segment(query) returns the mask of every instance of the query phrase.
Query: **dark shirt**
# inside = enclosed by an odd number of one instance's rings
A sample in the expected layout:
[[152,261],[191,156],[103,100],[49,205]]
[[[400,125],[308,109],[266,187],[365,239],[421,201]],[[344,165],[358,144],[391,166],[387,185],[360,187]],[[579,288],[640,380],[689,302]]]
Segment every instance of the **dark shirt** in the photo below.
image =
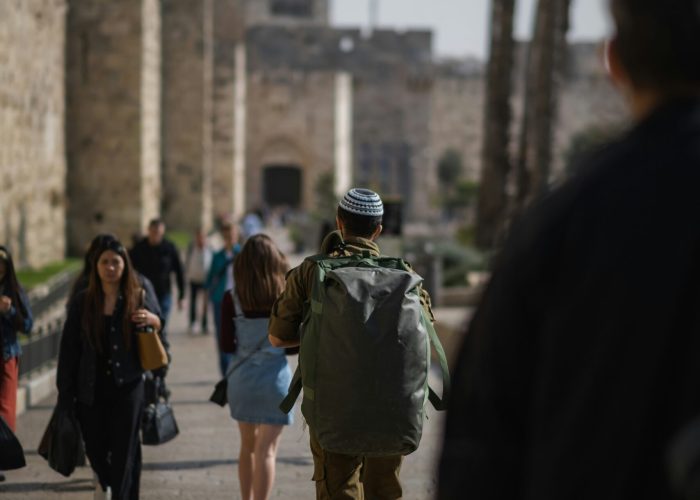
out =
[[[92,405],[95,399],[96,388],[98,381],[100,367],[105,359],[111,360],[110,369],[113,383],[119,387],[134,381],[143,376],[144,371],[139,361],[136,333],[130,331],[130,339],[128,347],[122,334],[124,309],[122,297],[119,298],[104,338],[103,348],[109,350],[109,354],[99,352],[82,332],[82,320],[85,303],[85,292],[80,292],[71,303],[63,329],[59,352],[57,374],[57,386],[59,394],[59,403],[63,405],[72,405],[76,400],[87,405]],[[147,295],[144,307],[151,312],[157,311],[157,302]]]
[[700,411],[700,228],[700,100],[669,104],[633,129],[628,135],[588,160],[573,180],[544,199],[516,226],[499,260],[459,355],[447,420],[439,483],[439,498],[558,500],[565,499],[671,499],[663,457],[672,436]]
[[[137,272],[137,279],[144,290],[146,295],[146,301],[150,304],[153,309],[151,311],[159,317],[161,325],[160,332],[161,339],[170,360],[170,347],[168,339],[166,324],[166,318],[163,317],[153,285],[148,278]],[[70,310],[71,305],[75,298],[82,292],[87,290],[89,278],[86,274],[81,274],[76,280],[72,288],[71,293],[67,301],[66,310]]]
[[135,268],[150,280],[154,287],[157,297],[161,299],[171,293],[171,274],[175,272],[179,300],[184,299],[184,278],[181,260],[174,244],[165,238],[157,245],[150,245],[148,239],[144,238],[134,246],[130,253],[130,257]]

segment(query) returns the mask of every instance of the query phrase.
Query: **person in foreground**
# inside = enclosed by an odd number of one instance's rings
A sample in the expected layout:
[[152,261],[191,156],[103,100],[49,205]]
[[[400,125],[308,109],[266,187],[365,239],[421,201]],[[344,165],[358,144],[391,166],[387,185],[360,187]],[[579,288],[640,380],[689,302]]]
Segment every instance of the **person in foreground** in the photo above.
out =
[[284,279],[289,266],[286,258],[267,235],[257,234],[248,239],[234,262],[234,288],[224,295],[222,307],[221,334],[221,351],[233,354],[228,373],[228,398],[231,415],[238,423],[241,439],[238,467],[241,496],[243,500],[265,500],[269,498],[274,483],[277,449],[283,426],[292,424],[292,416],[283,413],[279,408],[279,403],[285,396],[291,380],[291,372],[283,349],[271,346],[267,336],[270,313],[273,303],[284,287]]
[[457,362],[439,470],[439,499],[568,499],[668,499],[684,497],[669,476],[667,458],[677,437],[700,412],[700,201],[697,191],[700,180],[700,1],[611,0],[616,32],[606,51],[610,74],[627,99],[636,124],[626,135],[581,163],[575,178],[542,200],[515,226],[495,266],[492,278],[474,317]]
[[158,305],[149,294],[145,296],[145,303],[141,307],[142,290],[125,248],[115,238],[104,238],[95,252],[87,289],[80,292],[71,302],[62,334],[57,371],[58,407],[64,411],[75,411],[80,425],[91,466],[99,481],[95,497],[116,500],[138,500],[141,465],[141,447],[139,433],[144,401],[143,370],[140,363],[136,339],[137,329],[150,326],[159,331],[162,325],[157,313]]
[[[12,431],[16,431],[16,410],[19,370],[19,360],[22,351],[18,339],[18,332],[29,334],[33,325],[33,319],[29,301],[17,278],[11,253],[6,247],[0,245],[0,415],[6,422]],[[4,474],[0,470],[0,482],[5,480]]]
[[[326,357],[352,352],[358,356],[344,357],[349,364],[345,369],[335,366],[330,370],[339,376],[323,380],[325,392],[317,385],[312,389],[313,381],[304,379],[304,401],[302,411],[314,401],[320,404],[323,395],[329,396],[332,391],[342,397],[343,404],[331,404],[336,414],[325,419],[343,423],[333,430],[342,451],[322,446],[318,428],[308,419],[317,499],[370,499],[379,500],[400,499],[403,494],[399,476],[404,454],[398,451],[375,450],[375,454],[354,451],[366,421],[353,415],[372,415],[385,426],[373,436],[381,443],[402,428],[398,422],[403,417],[414,418],[418,426],[422,426],[424,400],[422,393],[415,415],[402,415],[409,412],[400,393],[390,381],[395,373],[403,373],[403,359],[382,351],[383,342],[397,344],[397,321],[415,332],[423,314],[432,322],[429,295],[418,285],[420,278],[406,270],[404,283],[407,288],[394,295],[390,286],[377,286],[377,296],[392,296],[385,303],[402,304],[401,299],[408,289],[419,291],[414,295],[419,311],[425,309],[425,313],[413,311],[412,315],[395,314],[393,321],[382,314],[381,307],[370,311],[370,300],[364,303],[365,311],[354,302],[350,308],[342,297],[356,294],[367,285],[358,278],[349,278],[346,291],[335,297],[337,308],[331,308],[330,291],[328,302],[319,302],[314,297],[314,281],[319,281],[318,259],[343,260],[354,255],[372,261],[380,256],[379,248],[374,241],[382,232],[383,203],[377,194],[367,189],[351,189],[342,199],[337,210],[337,231],[330,233],[323,242],[321,255],[307,259],[288,274],[284,291],[273,306],[269,330],[270,342],[277,347],[292,347],[300,344],[300,326],[304,320],[306,328],[312,322],[309,318],[312,313],[324,318],[323,331],[304,328],[304,338],[335,335],[330,324],[339,322],[337,312],[344,310],[354,318],[345,318],[359,338],[366,338],[371,348],[361,344],[353,345],[346,336],[344,345],[334,340],[324,342]],[[313,344],[302,344],[299,362],[305,372],[321,365],[321,342],[312,360],[304,348],[315,349]],[[344,384],[348,381],[361,380],[364,372],[376,370],[378,365],[383,372],[368,383],[350,383],[352,394]],[[384,400],[369,402],[375,394],[383,394],[387,387],[389,392]],[[420,378],[418,374],[401,380],[406,387]],[[425,337],[418,356],[425,366]],[[372,266],[363,268],[378,276],[381,269]],[[392,421],[396,408],[400,408],[397,422]],[[342,270],[356,272],[355,268],[347,267]],[[416,336],[410,339],[401,338],[411,344]],[[306,415],[319,414],[312,410]],[[328,284],[329,289],[337,286]]]

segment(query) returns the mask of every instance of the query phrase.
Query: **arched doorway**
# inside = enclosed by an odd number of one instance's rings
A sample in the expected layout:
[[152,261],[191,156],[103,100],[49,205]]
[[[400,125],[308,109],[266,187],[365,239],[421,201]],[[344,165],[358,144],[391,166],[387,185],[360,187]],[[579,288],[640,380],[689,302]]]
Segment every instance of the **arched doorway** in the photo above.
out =
[[263,171],[263,199],[268,207],[285,206],[293,208],[300,208],[302,200],[302,173],[300,167],[293,165],[266,165]]

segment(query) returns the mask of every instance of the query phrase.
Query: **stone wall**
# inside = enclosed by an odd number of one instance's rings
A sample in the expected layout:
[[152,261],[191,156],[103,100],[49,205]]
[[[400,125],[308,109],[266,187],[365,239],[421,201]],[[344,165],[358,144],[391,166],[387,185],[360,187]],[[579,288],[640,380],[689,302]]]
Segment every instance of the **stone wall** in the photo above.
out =
[[[331,94],[332,80],[322,76],[340,72],[351,74],[353,80],[352,101],[353,183],[375,188],[386,197],[404,200],[407,215],[423,218],[431,211],[430,193],[426,187],[434,178],[430,149],[432,38],[430,32],[420,31],[397,32],[385,30],[377,30],[370,36],[365,36],[358,30],[342,30],[319,27],[294,28],[271,26],[257,26],[246,31],[250,75],[269,75],[278,82],[276,94],[255,93],[254,87],[261,83],[257,80],[249,82],[249,114],[266,113],[271,106],[279,106],[276,100],[301,100],[288,109],[288,113],[300,113],[299,120],[310,113],[333,116],[334,109],[320,110],[334,103],[324,97]],[[322,88],[315,83],[308,89],[320,97],[317,101],[309,100],[310,111],[303,111],[307,97],[300,97],[297,81],[313,82],[317,74]],[[297,127],[285,141],[290,144],[303,144],[308,142],[309,127]],[[266,143],[264,137],[253,137],[257,134],[270,137],[271,131],[248,126],[250,141]],[[258,176],[259,164],[248,162],[248,177]],[[332,168],[334,160],[331,154],[328,168]],[[297,75],[287,79],[286,73]],[[284,117],[289,122],[295,117]],[[326,133],[325,129],[313,133]],[[290,97],[283,97],[285,91]]]
[[122,2],[107,2],[99,0],[71,0],[68,17],[67,60],[67,97],[66,124],[69,198],[68,225],[69,245],[74,252],[80,253],[97,232],[113,231],[125,242],[135,232],[142,230],[146,220],[157,215],[160,196],[159,164],[160,152],[160,98],[160,48],[158,0],[145,0]]
[[301,175],[301,208],[313,211],[315,207],[315,186],[320,174],[333,172],[334,163],[335,117],[335,89],[336,73],[331,71],[305,72],[285,69],[277,71],[259,71],[250,73],[248,80],[247,158],[246,189],[248,209],[260,207],[264,204],[264,169],[271,166],[293,166],[299,168]]
[[62,259],[65,254],[65,174],[63,118],[64,114],[64,90],[65,0],[3,0],[0,4],[0,135],[3,144],[0,150],[0,243],[8,245],[14,254],[17,265],[39,266]]
[[212,211],[212,90],[214,73],[213,20],[213,0],[162,0],[163,26],[163,173],[164,183],[163,214],[168,226],[192,231],[198,227],[211,225]]
[[[570,46],[567,70],[560,89],[552,159],[553,179],[561,178],[565,165],[565,155],[575,134],[594,126],[603,128],[618,126],[630,119],[623,99],[614,88],[605,74],[598,45],[590,43],[577,43]],[[454,149],[461,154],[464,167],[464,177],[471,180],[478,180],[481,172],[481,159],[483,107],[485,79],[483,68],[476,63],[459,68],[452,64],[437,64],[432,98],[431,137],[432,160],[435,166],[446,149]],[[523,108],[523,85],[525,45],[519,44],[514,71],[515,86],[512,100],[513,116],[511,135],[512,141],[511,151],[514,159],[517,152],[517,142],[520,131]]]
[[[473,180],[478,179],[480,174],[481,159],[484,86],[484,82],[480,74],[448,74],[438,72],[434,82],[432,97],[431,126],[431,146],[432,162],[436,167],[443,155],[449,150],[457,151],[462,159],[464,177]],[[437,188],[437,177],[434,184],[433,188]]]
[[233,192],[234,174],[233,170],[234,152],[234,106],[235,52],[236,44],[242,40],[242,33],[239,28],[240,18],[239,11],[232,0],[214,0],[214,56],[213,97],[213,150],[212,193],[213,209],[215,214],[230,213],[234,211]]

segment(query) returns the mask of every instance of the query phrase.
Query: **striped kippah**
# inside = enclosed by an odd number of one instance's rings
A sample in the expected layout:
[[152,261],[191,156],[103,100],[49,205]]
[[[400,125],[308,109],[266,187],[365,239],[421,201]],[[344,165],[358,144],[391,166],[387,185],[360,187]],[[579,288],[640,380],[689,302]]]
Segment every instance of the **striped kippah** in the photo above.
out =
[[354,188],[349,190],[341,200],[339,206],[346,211],[354,214],[372,217],[381,217],[384,213],[382,201],[378,194],[370,190],[361,188]]

